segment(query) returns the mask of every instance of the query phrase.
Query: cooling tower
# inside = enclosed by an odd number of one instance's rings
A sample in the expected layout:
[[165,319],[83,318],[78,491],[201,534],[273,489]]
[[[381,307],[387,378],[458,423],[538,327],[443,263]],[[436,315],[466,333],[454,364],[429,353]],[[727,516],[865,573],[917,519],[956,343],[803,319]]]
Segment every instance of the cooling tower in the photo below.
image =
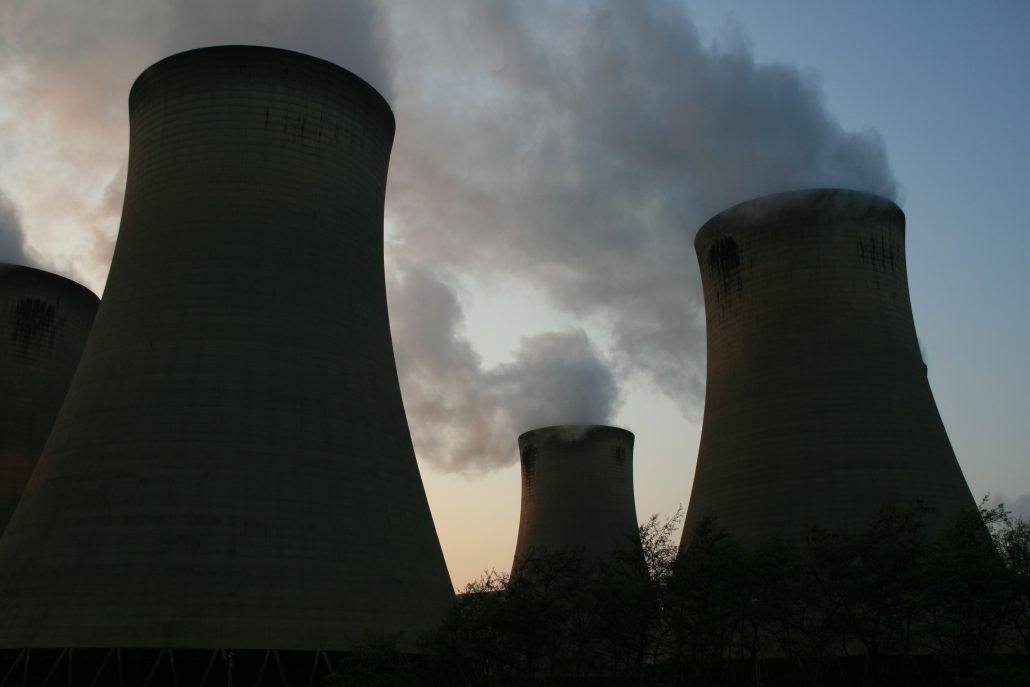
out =
[[961,508],[975,506],[932,398],[914,327],[906,273],[903,212],[893,203],[872,195],[846,190],[810,190],[763,197],[730,208],[706,222],[695,238],[706,307],[708,364],[704,417],[697,467],[684,530],[684,543],[704,515],[715,514],[719,524],[743,543],[756,545],[776,539],[799,544],[812,526],[840,532],[862,531],[880,512],[914,507],[918,500],[934,511],[923,516],[930,536],[951,525]]
[[78,363],[97,309],[98,299],[90,290],[68,279],[37,269],[0,263],[0,533],[2,533],[44,446]]
[[513,570],[518,567],[519,562],[536,555],[563,552],[582,554],[588,560],[603,561],[618,553],[640,546],[634,501],[632,460],[634,436],[631,432],[616,427],[589,425],[566,425],[539,428],[524,433],[518,437],[522,477],[521,513]]
[[284,50],[231,46],[195,50],[166,58],[141,73],[129,95],[130,150],[122,220],[105,294],[80,365],[42,456],[0,545],[0,647],[226,649],[247,650],[343,650],[370,632],[415,634],[440,620],[453,593],[411,445],[394,363],[384,284],[382,210],[395,121],[387,102],[362,79],[330,63]]

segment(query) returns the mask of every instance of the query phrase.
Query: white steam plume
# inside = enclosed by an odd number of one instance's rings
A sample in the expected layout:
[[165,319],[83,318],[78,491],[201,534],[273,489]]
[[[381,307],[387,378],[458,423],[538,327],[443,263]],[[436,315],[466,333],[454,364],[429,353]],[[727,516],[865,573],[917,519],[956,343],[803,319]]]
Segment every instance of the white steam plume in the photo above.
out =
[[486,369],[463,334],[463,312],[454,289],[440,277],[421,267],[407,268],[390,281],[390,309],[398,368],[416,450],[420,457],[443,469],[467,472],[480,472],[512,463],[517,459],[516,438],[519,433],[547,424],[601,424],[609,422],[619,402],[618,387],[607,362],[580,328],[525,337],[511,362]]
[[703,304],[691,236],[708,217],[730,205],[766,193],[812,186],[846,186],[894,197],[896,190],[881,139],[873,132],[846,132],[826,108],[815,77],[788,66],[758,64],[745,44],[704,45],[681,2],[468,2],[392,7],[393,44],[418,52],[419,59],[396,59],[398,143],[392,168],[389,208],[401,232],[403,258],[485,278],[499,272],[529,281],[562,311],[607,322],[620,375],[641,372],[693,414],[700,408],[704,376]]

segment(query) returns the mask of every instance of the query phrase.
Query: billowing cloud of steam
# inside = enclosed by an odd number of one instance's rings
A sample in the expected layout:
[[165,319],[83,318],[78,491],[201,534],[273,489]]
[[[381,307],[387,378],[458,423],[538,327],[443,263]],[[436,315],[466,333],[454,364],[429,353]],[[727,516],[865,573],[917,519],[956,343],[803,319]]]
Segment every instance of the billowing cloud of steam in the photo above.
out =
[[619,374],[643,373],[692,413],[700,407],[704,373],[703,305],[691,241],[694,231],[712,214],[732,204],[766,193],[811,186],[843,186],[894,196],[896,189],[881,140],[874,132],[846,132],[827,111],[815,78],[789,66],[757,64],[746,44],[704,45],[680,2],[616,3],[588,2],[469,2],[405,7],[392,12],[395,46],[414,44],[421,59],[396,59],[398,142],[392,167],[389,208],[402,231],[404,257],[410,261],[445,265],[466,275],[515,274],[534,284],[558,306],[576,316],[607,321]]
[[508,464],[517,459],[516,436],[522,432],[544,425],[608,423],[619,401],[618,387],[607,362],[580,328],[525,337],[511,362],[486,369],[463,334],[463,312],[455,290],[439,276],[421,267],[410,267],[390,280],[391,311],[397,363],[417,454],[448,470],[477,472]]
[[0,181],[20,207],[23,229],[44,267],[77,279],[99,292],[108,266],[121,203],[127,140],[126,88],[154,51],[151,27],[161,25],[165,14],[153,3],[130,3],[119,0],[96,0],[90,3],[14,1],[0,4],[0,115],[6,116],[6,127],[0,123],[0,144],[6,153]]
[[17,211],[11,199],[0,188],[0,263],[7,263],[25,265],[34,263],[28,257],[25,251],[24,238]]

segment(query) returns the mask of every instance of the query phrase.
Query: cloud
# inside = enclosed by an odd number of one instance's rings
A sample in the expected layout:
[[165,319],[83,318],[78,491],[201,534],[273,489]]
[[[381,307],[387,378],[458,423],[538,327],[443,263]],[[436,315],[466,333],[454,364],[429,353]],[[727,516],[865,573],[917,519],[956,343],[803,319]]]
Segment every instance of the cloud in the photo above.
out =
[[1030,493],[1024,493],[1010,500],[1004,492],[999,491],[989,494],[989,507],[993,507],[1001,505],[1015,518],[1026,521],[1030,521]]
[[398,135],[388,199],[406,261],[436,264],[485,279],[500,271],[531,283],[572,317],[605,321],[614,344],[611,352],[620,375],[643,373],[692,413],[700,407],[704,380],[703,304],[691,236],[712,213],[761,194],[812,186],[844,186],[893,196],[897,193],[882,141],[874,132],[846,132],[827,110],[816,77],[789,66],[759,64],[742,41],[705,46],[681,3],[501,2],[448,3],[445,11],[414,5],[392,6],[393,44],[417,51],[418,59],[397,57],[395,79]]
[[1022,494],[1012,502],[1011,507],[1013,514],[1018,518],[1025,520],[1030,520],[1030,494]]
[[34,265],[34,261],[29,259],[24,249],[24,237],[16,208],[10,198],[0,188],[0,263],[7,263],[23,265]]
[[0,142],[5,154],[2,184],[19,205],[27,243],[47,269],[73,277],[99,292],[109,265],[110,250],[95,250],[96,245],[112,243],[118,224],[120,197],[114,211],[105,195],[113,177],[123,170],[127,153],[127,93],[134,77],[156,56],[155,28],[165,25],[165,13],[160,3],[99,0],[90,3],[16,0],[0,8],[0,49],[6,69],[0,70],[0,119],[7,119],[7,126],[0,128]]
[[551,424],[604,424],[610,422],[619,402],[619,389],[608,362],[580,328],[525,337],[511,362],[486,369],[463,333],[464,314],[455,289],[440,276],[418,265],[394,272],[390,282],[391,321],[399,374],[417,455],[443,470],[480,472],[513,463],[517,457],[515,437],[530,429]]

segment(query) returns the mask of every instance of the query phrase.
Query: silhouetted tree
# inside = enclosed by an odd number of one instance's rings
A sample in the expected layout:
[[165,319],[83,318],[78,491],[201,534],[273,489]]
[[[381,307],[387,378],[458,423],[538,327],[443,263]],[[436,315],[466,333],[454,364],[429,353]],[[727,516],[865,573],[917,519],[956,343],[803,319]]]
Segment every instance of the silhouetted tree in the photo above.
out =
[[686,550],[680,553],[669,581],[666,607],[673,637],[671,658],[681,666],[681,678],[703,681],[714,670],[718,670],[725,660],[737,657],[734,651],[750,600],[743,591],[747,585],[744,559],[732,538],[718,526],[716,518],[704,518],[690,534]]
[[1008,612],[1012,593],[1009,574],[989,534],[1002,514],[999,510],[983,508],[963,512],[952,527],[929,547],[927,562],[926,607],[934,649],[942,654],[960,656],[983,656],[993,653],[997,643],[1000,629]]
[[843,534],[814,529],[799,549],[775,542],[760,549],[744,549],[719,527],[716,518],[705,519],[686,538],[686,549],[677,552],[675,536],[682,513],[666,518],[654,516],[640,526],[640,543],[601,563],[568,553],[536,555],[521,560],[512,576],[491,571],[467,587],[428,644],[436,657],[428,663],[452,685],[592,684],[783,685],[980,684],[1030,684],[1025,666],[996,656],[995,652],[1030,654],[1030,526],[998,507],[965,514],[945,535],[929,542],[922,525],[921,508],[883,512],[863,532]]

